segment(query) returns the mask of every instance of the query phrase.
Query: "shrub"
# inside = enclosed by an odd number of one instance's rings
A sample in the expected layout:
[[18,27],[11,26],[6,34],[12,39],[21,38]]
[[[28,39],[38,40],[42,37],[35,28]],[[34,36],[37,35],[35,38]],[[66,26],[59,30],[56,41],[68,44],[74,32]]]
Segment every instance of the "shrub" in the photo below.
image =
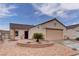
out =
[[79,41],[79,37],[78,37],[75,39]]
[[34,33],[33,36],[34,39],[36,39],[36,42],[39,42],[39,40],[43,39],[43,34],[41,33]]

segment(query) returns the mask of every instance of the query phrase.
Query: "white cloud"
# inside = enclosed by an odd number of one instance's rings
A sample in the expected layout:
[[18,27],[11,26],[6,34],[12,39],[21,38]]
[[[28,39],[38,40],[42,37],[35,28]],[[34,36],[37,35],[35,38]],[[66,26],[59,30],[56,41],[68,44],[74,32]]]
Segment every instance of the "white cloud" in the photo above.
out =
[[11,16],[17,15],[16,14],[11,12],[11,10],[15,9],[17,7],[13,5],[8,5],[7,7],[7,4],[0,4],[0,18]]
[[59,9],[60,8],[56,8],[57,4],[39,4],[41,5],[37,4],[32,4],[35,8],[43,14],[45,14],[51,16],[52,14],[53,13]]
[[79,9],[79,4],[77,3],[61,3],[63,4],[56,3],[52,3],[54,4],[48,3],[50,4],[32,4],[37,11],[37,12],[41,12],[39,13],[44,14],[50,16],[55,16],[55,17],[59,16],[63,18],[67,18],[71,17],[74,18],[76,16],[74,15],[69,15],[68,16],[67,11],[72,10],[74,10]]
[[79,3],[63,3],[59,6],[61,6],[61,8],[69,10],[79,9]]

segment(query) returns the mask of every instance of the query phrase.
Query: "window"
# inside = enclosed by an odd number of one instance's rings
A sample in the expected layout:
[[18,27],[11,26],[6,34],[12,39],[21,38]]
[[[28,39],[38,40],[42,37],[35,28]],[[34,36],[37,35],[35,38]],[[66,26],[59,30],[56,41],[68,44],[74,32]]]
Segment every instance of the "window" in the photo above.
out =
[[18,36],[18,31],[15,31],[15,36]]

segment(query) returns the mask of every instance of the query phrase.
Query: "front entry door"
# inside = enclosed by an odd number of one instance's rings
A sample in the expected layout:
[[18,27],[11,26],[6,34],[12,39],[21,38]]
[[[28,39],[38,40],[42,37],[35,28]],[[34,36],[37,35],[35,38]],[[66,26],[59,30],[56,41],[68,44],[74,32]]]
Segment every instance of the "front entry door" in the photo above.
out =
[[23,32],[25,33],[25,37],[23,38],[28,39],[28,31]]

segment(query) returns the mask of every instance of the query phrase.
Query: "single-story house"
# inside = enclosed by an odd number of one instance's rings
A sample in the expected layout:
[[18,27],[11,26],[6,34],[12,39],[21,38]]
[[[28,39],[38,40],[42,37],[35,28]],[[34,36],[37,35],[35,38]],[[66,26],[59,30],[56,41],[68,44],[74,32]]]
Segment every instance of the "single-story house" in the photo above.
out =
[[0,39],[9,39],[10,37],[10,32],[6,30],[0,30]]
[[69,37],[71,39],[79,38],[79,24],[74,24],[76,25],[71,25],[66,27],[67,29],[67,37]]
[[10,26],[10,35],[11,39],[32,39],[33,38],[33,34],[36,33],[43,33],[44,37],[44,39],[49,40],[60,40],[65,39],[66,33],[66,26],[58,20],[55,18],[53,19],[37,25],[36,26],[30,25],[16,24],[11,23]]

